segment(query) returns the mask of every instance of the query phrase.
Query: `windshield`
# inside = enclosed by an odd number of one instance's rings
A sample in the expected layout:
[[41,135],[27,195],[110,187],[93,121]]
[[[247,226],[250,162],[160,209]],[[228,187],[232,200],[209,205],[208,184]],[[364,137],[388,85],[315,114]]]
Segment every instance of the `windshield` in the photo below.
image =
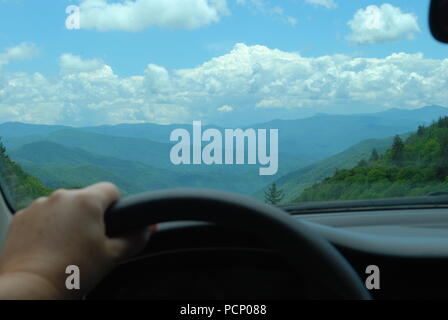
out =
[[420,0],[379,2],[330,0],[133,0],[23,1],[0,1],[0,180],[13,205],[20,208],[58,188],[78,188],[101,181],[111,181],[126,195],[168,188],[210,188],[248,195],[271,204],[287,204],[299,202],[420,196],[448,189],[448,89],[448,63],[446,49],[431,37],[427,23],[429,2]]

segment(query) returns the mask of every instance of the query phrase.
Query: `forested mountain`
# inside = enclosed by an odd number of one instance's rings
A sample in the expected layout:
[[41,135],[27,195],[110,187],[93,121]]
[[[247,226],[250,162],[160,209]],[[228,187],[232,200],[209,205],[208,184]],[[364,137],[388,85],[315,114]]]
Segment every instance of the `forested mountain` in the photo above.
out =
[[[86,151],[110,157],[132,161],[138,161],[146,164],[163,168],[170,167],[169,159],[170,145],[151,141],[147,139],[139,138],[118,137],[81,131],[76,129],[67,129],[50,132],[46,134],[17,137],[4,136],[4,142],[8,150],[12,151],[31,143],[44,141],[51,142],[65,146],[69,148],[77,148]],[[38,152],[33,156],[38,158],[42,152]]]
[[[334,155],[364,140],[375,138],[386,138],[398,134],[412,131],[419,125],[428,125],[433,120],[441,116],[448,116],[448,108],[437,106],[430,106],[413,110],[395,109],[369,114],[338,115],[320,114],[307,118],[295,120],[274,120],[269,122],[249,125],[243,128],[268,129],[279,129],[279,153],[297,155],[310,162],[321,160]],[[48,126],[14,123],[0,124],[0,136],[5,137],[5,144],[12,143],[10,149],[14,149],[21,145],[32,142],[48,140],[71,147],[80,147],[88,151],[114,157],[124,154],[129,153],[127,160],[142,161],[141,157],[146,157],[145,163],[156,166],[157,157],[153,151],[150,155],[146,149],[151,148],[142,144],[142,139],[152,142],[155,151],[160,151],[164,148],[168,148],[170,143],[169,138],[171,132],[177,128],[185,128],[191,132],[191,123],[187,124],[162,125],[149,123],[108,125],[104,126],[75,128],[56,126]],[[146,148],[139,158],[137,148]],[[102,143],[107,138],[111,141],[107,144]],[[99,142],[103,144],[100,149],[96,146]],[[20,137],[20,139],[8,139],[12,137]],[[130,146],[127,148],[123,147],[124,143]],[[149,155],[154,160],[148,160]],[[218,126],[213,127],[224,130]],[[204,129],[209,127],[204,125]]]
[[[183,166],[179,167],[172,164],[170,160],[170,153],[172,145],[168,143],[162,143],[143,138],[111,136],[96,133],[88,132],[78,129],[67,129],[63,130],[57,130],[46,134],[38,135],[5,137],[4,142],[6,146],[11,152],[26,145],[38,142],[52,142],[68,148],[78,149],[86,151],[90,153],[134,162],[139,162],[154,167],[178,171],[182,173],[214,173],[228,170],[222,166]],[[279,170],[282,175],[292,170],[312,163],[311,159],[290,153],[281,153],[279,157],[282,162]],[[259,168],[254,166],[244,168],[241,166],[227,166],[234,170],[257,174]],[[43,156],[44,151],[35,150],[35,153],[30,153],[28,159],[30,162],[38,161],[39,157]]]
[[[284,196],[281,203],[289,203],[296,200],[298,196],[306,189],[325,178],[332,176],[338,170],[345,169],[349,169],[353,167],[362,160],[367,160],[371,155],[373,148],[380,154],[384,153],[391,145],[393,141],[393,137],[381,139],[371,139],[363,141],[353,146],[342,152],[313,164],[289,173],[275,181],[277,187],[284,192]],[[255,197],[261,200],[264,196],[265,192],[268,187],[256,192]],[[403,134],[402,137],[407,138],[410,134]]]
[[141,163],[113,158],[94,154],[78,148],[71,148],[63,146],[53,142],[46,141],[30,143],[10,152],[10,156],[23,167],[23,169],[40,179],[43,184],[52,188],[65,187],[65,188],[80,187],[95,183],[101,181],[109,181],[115,183],[125,194],[134,193],[161,188],[166,188],[175,182],[172,181],[176,176],[174,173],[167,170],[156,168]]
[[22,208],[28,205],[35,199],[41,196],[48,196],[52,191],[51,189],[41,184],[39,180],[27,173],[8,156],[6,152],[6,149],[0,141],[0,183],[3,187],[2,189],[10,203],[15,208]]
[[[63,187],[68,188],[85,186],[100,181],[109,181],[114,183],[121,189],[124,194],[133,194],[148,191],[162,189],[184,187],[211,188],[237,192],[247,194],[254,192],[259,186],[269,183],[275,177],[269,176],[258,176],[255,166],[221,166],[204,168],[202,172],[196,168],[196,172],[178,167],[176,171],[154,167],[138,161],[132,161],[101,155],[86,151],[80,148],[72,148],[48,141],[39,141],[30,143],[10,152],[11,157],[22,166],[24,170],[40,179],[44,185],[53,188]],[[290,163],[292,167],[294,161]]]
[[[46,134],[23,136],[8,136],[3,138],[12,158],[22,165],[28,172],[40,178],[45,185],[53,187],[82,186],[93,182],[107,180],[117,183],[125,193],[134,193],[163,188],[188,187],[213,188],[247,194],[251,194],[262,186],[270,183],[275,180],[277,176],[260,176],[258,172],[260,166],[248,165],[231,165],[209,166],[204,165],[178,166],[173,165],[170,160],[171,144],[156,142],[144,138],[111,136],[85,131],[78,129],[51,130]],[[281,161],[278,175],[283,175],[293,170],[310,164],[312,160],[296,155],[282,152],[279,157]]]
[[[428,123],[438,115],[448,115],[448,108],[434,106],[413,110],[394,109],[374,114],[348,115],[331,115],[321,114],[307,119],[291,120],[277,120],[249,127],[256,128],[279,129],[279,170],[276,176],[260,176],[258,172],[260,165],[226,165],[208,166],[204,165],[174,166],[169,159],[172,145],[169,140],[170,132],[176,128],[185,128],[191,132],[191,124],[176,125],[140,124],[127,124],[82,128],[14,123],[0,124],[0,134],[12,159],[26,171],[41,180],[47,193],[51,188],[66,187],[80,187],[96,182],[106,180],[116,183],[125,194],[165,188],[189,187],[211,188],[246,194],[254,194],[258,189],[257,198],[263,199],[264,187],[275,182],[278,188],[285,191],[284,203],[296,200],[300,192],[332,174],[337,170],[352,168],[362,159],[368,159],[373,148],[381,155],[391,144],[390,135],[408,132],[417,126]],[[41,188],[38,193],[46,193]]]
[[330,177],[305,190],[294,202],[311,201],[340,200],[414,196],[419,196],[448,189],[448,117],[443,117],[428,127],[419,126],[417,131],[404,141],[399,136],[395,137],[392,145],[383,155],[373,152],[369,160],[360,162],[353,169],[340,170]]

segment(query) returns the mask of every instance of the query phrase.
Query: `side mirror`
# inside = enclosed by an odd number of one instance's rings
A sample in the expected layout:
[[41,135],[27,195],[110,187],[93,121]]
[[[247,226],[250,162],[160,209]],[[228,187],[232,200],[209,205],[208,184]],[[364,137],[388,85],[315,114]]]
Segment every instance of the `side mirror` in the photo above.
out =
[[432,0],[430,7],[430,13],[429,22],[432,35],[437,40],[441,42],[448,43],[448,0]]

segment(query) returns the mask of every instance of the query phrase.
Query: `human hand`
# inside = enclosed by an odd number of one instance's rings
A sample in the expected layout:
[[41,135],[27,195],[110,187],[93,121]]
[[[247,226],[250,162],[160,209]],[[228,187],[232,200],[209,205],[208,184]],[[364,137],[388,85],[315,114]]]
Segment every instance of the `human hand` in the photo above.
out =
[[[120,261],[137,253],[143,249],[149,237],[149,228],[140,233],[117,239],[109,239],[105,233],[104,213],[109,206],[119,200],[120,196],[117,188],[109,183],[100,183],[80,190],[58,190],[49,197],[36,200],[32,205],[14,215],[7,236],[5,245],[0,258],[0,298],[13,299],[55,299],[80,298],[89,291]],[[68,290],[65,285],[65,281],[68,276],[65,272],[68,265],[74,265],[80,268],[80,290]]]

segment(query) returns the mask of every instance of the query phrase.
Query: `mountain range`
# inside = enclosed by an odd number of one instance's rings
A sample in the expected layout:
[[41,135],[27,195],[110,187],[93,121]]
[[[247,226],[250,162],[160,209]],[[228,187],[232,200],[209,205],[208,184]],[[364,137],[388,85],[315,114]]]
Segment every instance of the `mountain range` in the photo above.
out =
[[90,127],[72,127],[49,125],[40,125],[12,122],[0,124],[0,135],[12,159],[21,165],[28,172],[36,176],[47,186],[52,188],[81,186],[101,180],[108,180],[114,182],[127,194],[163,188],[182,187],[203,187],[219,189],[247,194],[253,194],[275,181],[288,190],[286,199],[291,199],[307,186],[329,175],[337,168],[343,168],[353,164],[376,148],[383,152],[390,144],[391,136],[402,134],[415,130],[418,125],[427,125],[441,117],[448,115],[448,109],[437,105],[414,110],[392,109],[381,113],[353,115],[339,115],[319,114],[306,119],[292,120],[277,120],[245,127],[257,129],[279,129],[279,173],[274,176],[258,176],[258,166],[240,165],[218,166],[175,166],[171,164],[169,156],[173,144],[168,140],[173,129],[183,128],[191,131],[191,124],[171,125],[162,125],[146,123],[138,124],[125,124]]

